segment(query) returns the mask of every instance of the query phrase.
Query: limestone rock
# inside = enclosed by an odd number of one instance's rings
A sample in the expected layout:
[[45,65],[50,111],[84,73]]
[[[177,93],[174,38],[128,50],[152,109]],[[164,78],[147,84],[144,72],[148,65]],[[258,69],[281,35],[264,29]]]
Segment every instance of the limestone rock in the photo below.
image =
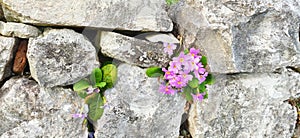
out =
[[207,56],[210,69],[210,72],[223,73],[229,73],[240,72],[236,68],[233,60],[233,56],[232,49],[223,39],[220,35],[210,28],[209,24],[205,16],[201,12],[200,10],[195,9],[183,2],[179,2],[178,4],[172,6],[169,12],[169,14],[173,21],[178,25],[179,29],[179,33],[184,39],[184,47],[195,47],[201,50],[201,54]]
[[216,1],[203,0],[195,1],[189,0],[186,2],[181,2],[172,7],[169,14],[174,22],[179,24],[179,29],[180,33],[184,38],[184,43],[185,47],[196,47],[202,49],[207,56],[211,71],[218,73],[258,72],[272,72],[279,68],[289,66],[300,66],[300,58],[299,54],[300,48],[298,29],[300,19],[299,8],[294,6],[300,4],[299,2],[290,0],[286,1],[260,2],[252,0],[248,1],[244,0],[239,2],[225,1],[220,2]]
[[0,81],[1,81],[5,78],[11,75],[11,71],[13,59],[14,58],[13,55],[17,48],[17,40],[16,38],[6,37],[0,36]]
[[22,0],[24,1],[12,0],[3,0],[2,3],[5,17],[9,21],[19,21],[25,23],[40,25],[75,26],[87,27],[102,28],[112,29],[131,30],[167,31],[171,31],[173,26],[171,21],[168,17],[166,11],[164,10],[165,2],[164,0],[153,0],[149,1],[131,0],[124,1],[122,0],[95,0],[65,1],[61,1],[59,2],[55,0],[40,1]]
[[239,72],[241,71],[237,69],[235,61],[233,58],[233,52],[230,46],[226,44],[220,35],[219,35],[214,31],[210,29],[206,28],[203,28],[198,31],[197,36],[196,34],[197,39],[194,43],[193,47],[200,49],[201,53],[207,57],[209,66],[210,68],[210,72],[219,73],[234,73]]
[[205,28],[209,27],[209,24],[207,20],[200,10],[193,8],[184,2],[181,1],[176,4],[173,4],[169,10],[168,13],[173,22],[175,22],[178,28],[179,34],[186,37],[188,37],[183,40],[187,39],[186,42],[187,43],[195,41],[197,33],[200,28]]
[[39,29],[36,28],[36,27],[29,25],[28,25],[21,23],[7,22],[7,23],[0,21],[0,34],[4,36],[16,37],[23,38],[37,37],[40,33]]
[[96,130],[98,138],[111,137],[178,137],[181,117],[184,111],[185,99],[178,95],[173,96],[171,95],[164,95],[158,91],[159,83],[156,78],[149,78],[145,76],[145,69],[141,69],[137,67],[126,64],[121,64],[118,68],[118,80],[115,86],[105,92],[109,108],[105,108],[102,118],[98,121],[97,130]]
[[242,72],[271,72],[278,68],[289,66],[300,66],[300,47],[298,31],[299,28],[300,16],[292,16],[296,13],[288,12],[277,11],[272,8],[263,13],[253,16],[251,20],[245,23],[241,23],[237,26],[232,28],[233,39],[233,43],[232,43],[234,54],[234,60],[237,68]]
[[133,65],[142,66],[140,67],[160,66],[164,66],[168,64],[169,60],[169,59],[163,50],[163,44],[161,43],[148,42],[148,41],[138,39],[111,32],[102,31],[100,36],[97,36],[101,39],[100,42],[101,52],[106,55],[108,56]]
[[59,88],[42,88],[34,81],[27,78],[18,78],[14,77],[7,81],[4,85],[0,90],[0,108],[1,106],[0,115],[0,137],[63,137],[68,136],[79,137],[77,136],[87,137],[85,131],[81,125],[82,121],[81,119],[76,119],[72,118],[71,114],[78,112],[83,101],[78,97],[76,93],[69,89]]
[[136,38],[143,39],[147,40],[151,42],[162,42],[173,43],[178,44],[180,43],[178,39],[172,34],[171,33],[167,34],[157,33],[153,32],[151,33],[143,33],[137,36],[134,37]]
[[220,75],[216,77],[217,82],[208,88],[209,98],[204,102],[192,105],[189,118],[190,131],[193,137],[240,137],[244,138],[253,137],[292,137],[297,119],[297,114],[296,109],[289,104],[286,100],[298,92],[299,93],[300,76],[298,73],[284,72],[280,74],[265,73],[259,74],[244,74],[225,76],[227,75]]
[[42,86],[51,87],[60,85],[61,86],[68,85],[72,84],[89,75],[94,68],[99,66],[98,57],[97,59],[95,48],[83,35],[79,34],[72,30],[66,29],[52,29],[45,31],[43,35],[36,38],[30,38],[28,45],[27,57],[29,62],[31,74],[34,79]]

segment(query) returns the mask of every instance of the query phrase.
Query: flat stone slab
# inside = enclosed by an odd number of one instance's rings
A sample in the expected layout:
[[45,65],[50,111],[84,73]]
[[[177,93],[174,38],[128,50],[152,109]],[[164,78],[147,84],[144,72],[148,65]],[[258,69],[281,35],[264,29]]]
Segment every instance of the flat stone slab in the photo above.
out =
[[67,29],[50,29],[45,31],[42,35],[36,38],[30,38],[28,45],[27,57],[29,62],[31,75],[41,86],[49,87],[58,86],[63,86],[73,84],[85,77],[89,75],[94,68],[99,67],[98,57],[97,57],[95,48],[88,39],[81,34],[75,32],[75,31]]
[[108,56],[132,65],[143,67],[160,66],[164,66],[168,65],[169,60],[168,56],[163,50],[163,43],[157,43],[139,39],[132,37],[130,37],[116,33],[112,32],[111,32],[102,31],[97,34],[101,34],[98,36],[100,39],[99,45],[102,53]]
[[14,37],[25,38],[36,37],[41,33],[39,29],[33,26],[21,23],[9,22],[5,23],[5,22],[0,21],[0,34],[4,36]]
[[53,26],[64,26],[83,27],[104,28],[109,29],[128,30],[141,31],[139,30],[156,31],[160,31],[167,32],[172,30],[173,26],[172,22],[167,15],[166,11],[164,10],[165,4],[165,0],[148,0],[144,1],[138,0],[125,0],[127,1],[119,0],[93,0],[59,1],[55,0],[39,1],[25,0],[21,1],[17,0],[3,0],[2,4],[5,17],[8,21],[13,21],[27,23],[44,26],[50,25]]
[[295,95],[300,90],[298,90],[300,83],[300,74],[292,72],[284,72],[281,74],[263,73],[259,74],[243,74],[227,76],[228,75],[220,75],[216,77],[216,83],[213,85],[208,87],[209,98],[201,103],[192,105],[190,112],[189,121],[190,131],[193,137],[240,137],[244,138],[255,137],[292,137],[296,123],[297,117],[297,112],[295,108],[290,105],[287,101],[290,97]]
[[98,122],[96,133],[96,137],[100,138],[113,137],[132,137],[136,138],[147,137],[179,137],[179,128],[181,124],[181,117],[184,112],[185,100],[184,98],[178,95],[165,95],[159,92],[159,83],[157,78],[149,78],[144,75],[146,70],[138,67],[125,64],[121,64],[118,68],[118,79],[116,84],[113,88],[106,91],[105,93],[107,100],[108,108],[105,108],[103,116]]

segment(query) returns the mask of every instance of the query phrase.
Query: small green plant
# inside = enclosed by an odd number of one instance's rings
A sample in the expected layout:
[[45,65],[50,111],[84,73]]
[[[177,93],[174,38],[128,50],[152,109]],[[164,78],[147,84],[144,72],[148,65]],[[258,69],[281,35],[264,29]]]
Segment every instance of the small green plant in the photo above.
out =
[[87,103],[89,110],[87,114],[80,112],[82,113],[73,114],[73,117],[78,118],[78,117],[82,118],[86,118],[94,122],[101,118],[101,117],[103,113],[106,101],[106,99],[104,95],[105,90],[113,87],[117,79],[117,69],[115,65],[111,64],[107,64],[100,69],[101,68],[95,68],[92,72],[88,78],[85,78],[79,81],[73,85],[73,88],[81,98],[83,98],[86,105]]
[[169,5],[169,6],[178,2],[180,1],[178,0],[166,0],[167,5]]
[[[198,101],[202,101],[202,99],[207,99],[208,95],[206,88],[206,85],[210,85],[214,83],[214,79],[212,75],[207,72],[207,58],[200,54],[200,50],[194,48],[190,48],[183,51],[173,57],[169,64],[168,68],[152,67],[147,69],[145,74],[149,77],[160,77],[160,80],[162,80],[161,85],[159,91],[165,94],[169,94],[173,95],[178,93],[185,97],[187,101],[192,102],[196,100]],[[176,48],[175,44],[168,43],[164,43],[164,52],[170,56],[172,56],[173,52]]]

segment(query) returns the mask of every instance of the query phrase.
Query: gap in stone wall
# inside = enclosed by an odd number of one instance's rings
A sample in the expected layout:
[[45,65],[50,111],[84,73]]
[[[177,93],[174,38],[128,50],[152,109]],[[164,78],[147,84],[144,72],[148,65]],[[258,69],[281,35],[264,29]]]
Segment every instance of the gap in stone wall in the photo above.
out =
[[[295,123],[295,127],[293,137],[291,138],[299,138],[300,136],[300,95],[296,95],[296,97],[292,97],[289,99],[283,102],[288,102],[291,106],[295,107],[297,111],[297,119]],[[300,68],[292,67],[293,66],[288,66],[285,68],[294,72],[300,73]]]
[[19,41],[16,48],[18,50],[12,55],[14,55],[13,58],[14,56],[12,63],[13,65],[11,69],[13,73],[12,72],[12,76],[29,76],[30,74],[30,69],[26,55],[28,47],[28,39],[23,39],[19,38],[18,37]]
[[192,137],[189,131],[189,122],[188,124],[189,113],[191,105],[188,101],[187,103],[186,101],[185,110],[184,114],[182,114],[181,123],[179,132],[179,136],[182,138],[192,138]]
[[297,112],[297,118],[295,126],[296,126],[294,130],[294,133],[292,138],[299,138],[300,136],[300,118],[299,120],[300,116],[299,114],[300,110],[300,97],[296,98],[291,98],[286,101],[292,106],[296,108]]

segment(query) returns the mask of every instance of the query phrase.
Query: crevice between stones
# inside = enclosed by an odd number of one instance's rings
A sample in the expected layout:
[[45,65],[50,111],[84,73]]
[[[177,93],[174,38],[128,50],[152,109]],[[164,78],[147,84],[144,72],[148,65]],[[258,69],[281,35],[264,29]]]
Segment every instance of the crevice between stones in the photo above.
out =
[[300,68],[299,67],[287,66],[286,68],[291,70],[297,73],[300,73]]
[[184,109],[184,113],[182,115],[180,128],[179,133],[179,137],[182,138],[192,138],[192,137],[189,131],[189,125],[188,121],[189,115],[191,104],[187,101]]
[[293,138],[299,138],[300,136],[300,113],[299,115],[300,109],[300,97],[296,98],[291,98],[287,100],[286,101],[292,106],[296,108],[297,112],[297,118],[295,126],[294,133],[292,137]]

